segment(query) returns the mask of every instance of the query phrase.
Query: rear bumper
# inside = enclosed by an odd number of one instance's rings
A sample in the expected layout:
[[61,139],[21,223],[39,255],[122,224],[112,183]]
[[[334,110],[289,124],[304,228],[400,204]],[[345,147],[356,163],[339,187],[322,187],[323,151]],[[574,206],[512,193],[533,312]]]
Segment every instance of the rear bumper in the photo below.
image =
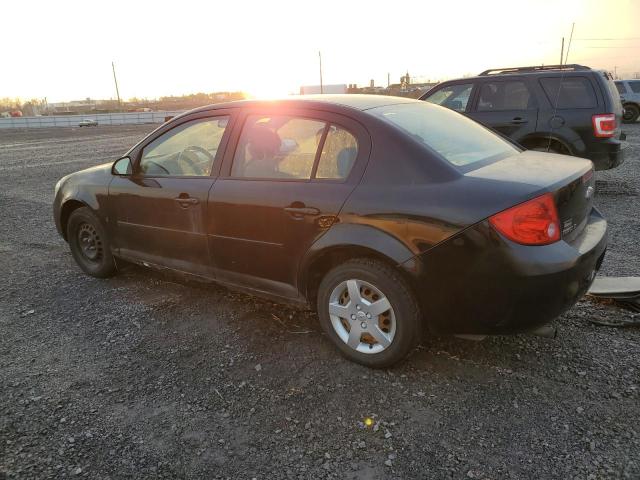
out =
[[607,244],[607,221],[593,208],[587,225],[581,235],[570,243],[561,241],[545,246],[525,246],[513,243],[493,231],[486,221],[466,230],[452,239],[420,256],[420,272],[415,285],[425,317],[432,331],[444,333],[471,334],[506,334],[526,331],[551,321],[569,309],[586,293],[603,259]]
[[591,160],[594,164],[596,170],[605,170],[614,168],[620,165],[624,162],[624,155],[625,149],[629,146],[626,142],[616,139],[611,139],[604,142],[593,144],[589,150],[585,152],[582,156]]

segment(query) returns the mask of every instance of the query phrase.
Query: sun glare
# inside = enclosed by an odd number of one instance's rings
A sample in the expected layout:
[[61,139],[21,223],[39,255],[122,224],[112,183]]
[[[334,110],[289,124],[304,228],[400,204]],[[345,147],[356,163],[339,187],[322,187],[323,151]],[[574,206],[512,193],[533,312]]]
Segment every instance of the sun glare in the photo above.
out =
[[281,84],[276,83],[270,84],[266,83],[260,85],[255,88],[249,89],[248,94],[250,98],[255,99],[275,99],[285,97],[290,95],[294,93],[293,91],[287,88]]

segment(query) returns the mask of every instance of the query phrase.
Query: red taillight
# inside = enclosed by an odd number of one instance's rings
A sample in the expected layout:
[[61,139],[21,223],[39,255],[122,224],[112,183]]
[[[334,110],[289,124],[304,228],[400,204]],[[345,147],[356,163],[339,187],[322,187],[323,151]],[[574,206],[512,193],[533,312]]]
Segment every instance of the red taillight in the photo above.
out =
[[541,196],[501,212],[489,218],[491,225],[498,231],[509,239],[520,244],[529,245],[544,245],[556,242],[560,239],[559,217],[552,194],[548,193]]
[[592,116],[592,121],[594,133],[595,137],[610,137],[614,136],[616,128],[616,119],[614,114],[601,114]]

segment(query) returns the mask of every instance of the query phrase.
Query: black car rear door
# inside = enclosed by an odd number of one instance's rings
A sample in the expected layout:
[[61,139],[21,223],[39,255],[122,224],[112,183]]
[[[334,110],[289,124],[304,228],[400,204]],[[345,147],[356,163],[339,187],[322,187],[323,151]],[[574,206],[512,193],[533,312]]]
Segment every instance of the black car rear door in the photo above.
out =
[[273,111],[266,109],[246,112],[232,136],[219,178],[211,191],[207,215],[208,223],[209,246],[217,278],[222,281],[290,298],[297,297],[298,265],[302,256],[314,241],[331,227],[346,199],[361,177],[370,151],[370,141],[363,127],[349,118],[318,111],[284,110],[280,108]]
[[499,132],[517,142],[536,131],[538,106],[534,93],[525,78],[511,78],[507,79],[487,78],[478,81],[476,94],[468,115],[475,120]]

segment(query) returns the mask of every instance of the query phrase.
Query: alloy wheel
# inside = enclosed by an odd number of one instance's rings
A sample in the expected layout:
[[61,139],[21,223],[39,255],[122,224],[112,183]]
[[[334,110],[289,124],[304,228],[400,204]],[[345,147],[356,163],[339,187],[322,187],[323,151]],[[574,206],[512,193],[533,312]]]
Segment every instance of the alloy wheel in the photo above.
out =
[[350,279],[342,282],[333,289],[329,299],[329,314],[332,326],[340,339],[350,347],[360,353],[373,354],[380,353],[392,344],[396,331],[396,320],[394,311],[388,299],[380,289],[368,282],[356,279]]

